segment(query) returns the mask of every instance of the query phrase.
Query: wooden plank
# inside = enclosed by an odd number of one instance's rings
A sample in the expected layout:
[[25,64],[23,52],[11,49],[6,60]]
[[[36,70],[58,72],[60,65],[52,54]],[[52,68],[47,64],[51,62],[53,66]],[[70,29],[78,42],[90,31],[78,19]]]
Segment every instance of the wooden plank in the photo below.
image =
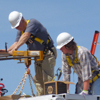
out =
[[5,56],[9,56],[11,55],[7,52],[0,52],[0,57],[1,55]]
[[67,84],[74,84],[76,83],[65,81],[47,81],[49,82],[45,82],[44,84],[57,82],[61,82]]
[[0,100],[12,100],[16,99],[16,100],[22,97],[19,95],[7,95],[9,96],[4,96],[0,97]]

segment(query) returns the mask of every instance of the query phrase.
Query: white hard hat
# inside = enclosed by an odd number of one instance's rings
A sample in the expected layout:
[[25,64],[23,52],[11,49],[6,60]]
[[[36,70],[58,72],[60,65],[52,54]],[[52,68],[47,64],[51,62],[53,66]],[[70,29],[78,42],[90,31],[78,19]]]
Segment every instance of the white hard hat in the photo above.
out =
[[10,13],[9,16],[9,21],[11,24],[12,25],[11,28],[17,28],[15,27],[19,26],[20,22],[22,18],[22,13],[19,13],[18,11],[14,11]]
[[62,33],[58,35],[57,40],[57,47],[55,48],[59,49],[63,47],[63,46],[67,44],[72,40],[74,39],[70,34],[66,32],[62,32]]

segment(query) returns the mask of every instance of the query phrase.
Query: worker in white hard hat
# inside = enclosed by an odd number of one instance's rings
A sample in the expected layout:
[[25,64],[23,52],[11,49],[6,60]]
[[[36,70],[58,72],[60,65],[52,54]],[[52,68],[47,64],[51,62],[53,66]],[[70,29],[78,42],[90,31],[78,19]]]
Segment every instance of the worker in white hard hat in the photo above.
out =
[[21,13],[17,11],[14,11],[9,14],[9,19],[8,17],[10,24],[11,22],[11,27],[12,29],[16,29],[18,30],[17,32],[17,36],[15,41],[13,45],[12,44],[8,50],[7,50],[9,54],[13,55],[12,54],[12,52],[16,50],[24,44],[26,43],[27,46],[29,50],[34,50],[43,51],[44,55],[43,61],[36,61],[35,64],[35,73],[36,73],[34,77],[34,83],[36,87],[37,93],[37,95],[43,95],[44,93],[44,82],[51,81],[53,79],[54,75],[54,69],[56,61],[57,53],[56,54],[56,49],[55,47],[52,39],[48,33],[46,29],[40,22],[35,19],[33,19],[25,20],[22,14],[23,13]]
[[[63,81],[70,81],[71,67],[72,67],[75,72],[78,76],[78,84],[76,90],[76,94],[84,95],[91,94],[97,95],[99,94],[100,96],[100,74],[98,64],[96,60],[92,54],[90,53],[88,49],[82,46],[77,46],[76,42],[74,40],[73,35],[72,37],[69,33],[65,32],[62,32],[62,33],[58,35],[57,40],[57,49],[60,49],[62,52],[62,67],[63,77]],[[69,86],[68,84],[67,93],[69,90]]]

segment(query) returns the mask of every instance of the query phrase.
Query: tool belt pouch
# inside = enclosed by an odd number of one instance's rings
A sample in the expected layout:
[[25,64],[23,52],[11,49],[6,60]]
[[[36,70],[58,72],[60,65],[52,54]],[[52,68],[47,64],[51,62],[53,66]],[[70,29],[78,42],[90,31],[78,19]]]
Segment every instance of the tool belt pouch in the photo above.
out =
[[53,47],[51,48],[54,54],[55,58],[57,58],[57,52],[55,47]]

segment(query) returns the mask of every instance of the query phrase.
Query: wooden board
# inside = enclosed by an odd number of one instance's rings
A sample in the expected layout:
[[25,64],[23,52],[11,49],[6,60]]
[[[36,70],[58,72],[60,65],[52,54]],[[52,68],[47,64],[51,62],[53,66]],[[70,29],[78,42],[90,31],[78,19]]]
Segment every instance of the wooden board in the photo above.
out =
[[9,56],[11,55],[7,52],[0,52],[0,56]]
[[48,81],[50,82],[45,82],[44,84],[56,82],[61,82],[67,84],[75,84],[75,83],[67,81]]
[[7,95],[9,96],[4,96],[0,97],[0,100],[12,100],[16,99],[16,100],[22,97],[18,95]]

